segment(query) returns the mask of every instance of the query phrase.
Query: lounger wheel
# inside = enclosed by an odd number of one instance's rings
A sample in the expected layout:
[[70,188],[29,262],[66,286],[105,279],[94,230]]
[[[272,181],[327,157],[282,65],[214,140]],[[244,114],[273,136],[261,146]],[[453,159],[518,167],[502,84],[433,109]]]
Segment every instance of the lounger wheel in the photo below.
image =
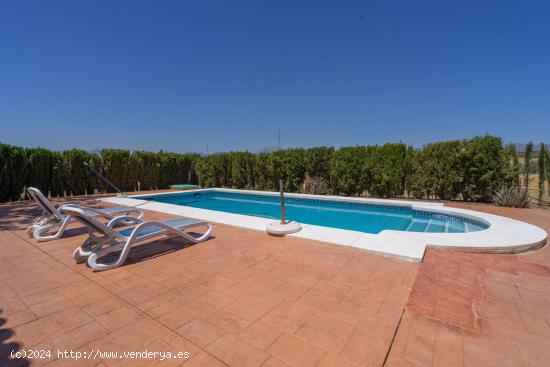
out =
[[50,230],[57,227],[52,224],[49,224],[41,226],[37,226],[34,231],[33,236],[36,240],[40,242],[44,242],[57,239],[63,234],[65,227],[65,223],[59,227],[56,232],[50,235],[46,235],[50,232]]
[[89,257],[83,254],[82,255],[81,249],[79,246],[73,253],[73,257],[76,261],[77,263],[81,263],[85,262],[88,258]]
[[89,266],[96,271],[101,271],[110,269],[118,267],[120,264],[118,261],[114,263],[109,264],[97,263],[98,257],[98,253],[94,253],[89,256],[87,260],[88,266]]
[[26,232],[28,236],[32,238],[36,229],[36,225],[34,224],[27,227]]

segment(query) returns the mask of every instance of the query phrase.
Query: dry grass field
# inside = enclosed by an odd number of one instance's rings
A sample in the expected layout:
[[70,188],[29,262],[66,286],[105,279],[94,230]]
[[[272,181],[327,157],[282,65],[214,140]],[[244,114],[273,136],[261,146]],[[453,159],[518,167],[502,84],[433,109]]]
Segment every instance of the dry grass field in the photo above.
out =
[[[533,198],[531,202],[532,205],[539,205],[538,199],[539,197],[539,174],[529,174],[529,184],[528,188],[529,192],[529,195]],[[549,191],[548,183],[545,183],[544,192],[541,199],[547,203],[542,203],[541,207],[542,206],[546,206],[546,207],[550,206],[550,195]],[[525,176],[523,173],[520,177],[520,182],[523,187],[525,184]]]

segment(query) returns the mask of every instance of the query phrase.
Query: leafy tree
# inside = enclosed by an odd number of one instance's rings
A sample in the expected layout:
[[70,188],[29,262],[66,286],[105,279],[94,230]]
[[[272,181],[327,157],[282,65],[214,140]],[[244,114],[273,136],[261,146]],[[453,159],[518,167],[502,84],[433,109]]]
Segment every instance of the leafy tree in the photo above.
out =
[[464,142],[464,146],[461,152],[461,167],[463,171],[462,193],[463,199],[467,200],[482,201],[489,201],[494,191],[505,185],[509,185],[511,183],[506,181],[506,174],[507,158],[503,148],[501,139],[487,135],[482,137],[476,137],[470,140]]
[[[416,150],[401,143],[378,146],[343,147],[336,150],[331,147],[280,150],[270,153],[228,152],[203,157],[197,154],[180,154],[161,151],[157,153],[152,152],[105,149],[99,155],[76,149],[58,153],[40,148],[23,148],[0,144],[0,201],[19,199],[25,185],[34,185],[55,196],[66,192],[78,195],[98,189],[112,191],[98,178],[89,172],[83,163],[89,162],[123,190],[136,190],[138,180],[143,190],[165,188],[174,183],[198,183],[204,187],[255,188],[261,190],[278,190],[279,178],[285,179],[286,191],[301,191],[306,176],[310,182],[321,182],[322,192],[350,195],[372,195],[386,197],[399,197],[405,194],[420,198],[459,199],[479,201],[486,201],[495,189],[518,182],[519,164],[514,146],[503,148],[500,138],[484,136],[463,141],[452,141],[432,143]],[[539,171],[543,171],[542,180],[547,182],[550,174],[550,161],[545,150],[544,160],[539,158]]]
[[245,152],[231,152],[228,154],[229,170],[230,177],[229,178],[229,183],[231,187],[238,188],[253,188],[254,186],[253,164],[254,158],[252,153],[247,151]]
[[410,180],[413,170],[413,163],[415,155],[415,151],[413,146],[408,146],[405,155],[403,166],[404,175],[403,176],[403,188],[408,198],[411,191],[410,184]]
[[273,189],[273,177],[271,159],[271,153],[262,152],[257,155],[255,160],[254,167],[255,184],[255,188],[261,190],[269,190]]
[[67,194],[82,195],[90,188],[88,183],[93,180],[92,175],[84,164],[84,162],[89,163],[93,155],[83,150],[75,149],[74,149],[63,152],[63,167],[60,173],[61,173],[63,181],[63,188]]
[[330,184],[333,192],[337,194],[354,195],[360,195],[366,188],[364,181],[365,167],[367,152],[366,146],[357,146],[355,147],[343,147],[335,151],[332,158],[330,166]]
[[28,167],[29,165],[27,155],[24,148],[2,144],[0,144],[0,200],[4,201],[11,200],[19,200],[28,176]]
[[159,166],[159,180],[157,183],[157,187],[163,189],[168,188],[172,184],[176,184],[182,182],[182,178],[183,174],[180,171],[180,162],[179,155],[172,153],[168,153],[161,150],[157,155],[157,159]]
[[140,163],[139,168],[140,166],[138,177],[141,183],[141,188],[144,190],[148,190],[158,188],[159,183],[160,169],[160,164],[157,153],[144,151],[136,151],[136,159],[139,159]]
[[[100,152],[103,165],[103,172],[106,178],[123,191],[130,189],[132,185],[130,183],[128,179],[129,175],[130,151],[118,149],[104,149]],[[112,187],[107,187],[107,191],[113,192]]]
[[229,162],[228,155],[224,153],[218,153],[204,157],[203,157],[198,168],[200,185],[206,187],[227,187],[230,185],[229,174]]
[[317,177],[328,181],[330,177],[330,164],[334,151],[334,147],[313,147],[315,148],[310,148],[305,151],[305,170],[307,174],[311,177]]
[[410,180],[410,186],[413,196],[419,198],[436,198],[450,200],[456,199],[460,193],[460,188],[463,181],[463,166],[461,166],[460,152],[463,147],[463,143],[459,141],[448,141],[429,144],[422,149],[415,153],[412,168],[412,174]]
[[27,187],[31,186],[36,187],[42,191],[46,196],[49,191],[52,179],[52,152],[46,149],[40,148],[28,148],[26,151],[29,165],[28,168],[28,172],[26,180],[26,185]]
[[288,149],[282,152],[282,171],[286,191],[296,192],[300,189],[304,180],[306,168],[305,161],[305,150],[300,148],[293,149]]
[[51,180],[49,185],[51,194],[53,197],[57,197],[62,196],[67,189],[68,175],[67,167],[65,163],[64,154],[60,152],[52,152],[51,157]]
[[407,151],[406,144],[386,144],[381,147],[376,147],[373,152],[369,156],[368,162],[372,162],[370,171],[371,179],[370,178],[369,192],[375,196],[388,197],[398,197],[403,195],[404,191],[405,160]]

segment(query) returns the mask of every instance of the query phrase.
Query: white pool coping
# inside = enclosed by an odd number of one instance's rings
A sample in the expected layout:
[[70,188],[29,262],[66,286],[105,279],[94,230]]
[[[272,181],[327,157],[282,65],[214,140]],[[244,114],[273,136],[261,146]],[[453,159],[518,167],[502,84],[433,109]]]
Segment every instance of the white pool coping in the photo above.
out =
[[[544,230],[536,226],[520,221],[496,215],[470,210],[446,207],[443,203],[410,201],[406,200],[380,199],[285,193],[286,197],[305,198],[349,202],[356,202],[385,205],[407,206],[413,209],[447,214],[485,223],[490,227],[477,232],[459,233],[432,233],[385,230],[375,234],[307,224],[302,223],[302,231],[288,236],[353,247],[414,262],[422,261],[426,248],[431,247],[447,250],[457,250],[475,252],[502,253],[517,253],[540,248],[546,244],[547,234]],[[179,191],[145,195],[132,195],[126,198],[108,197],[101,200],[107,202],[127,206],[138,206],[145,209],[179,216],[183,216],[265,232],[267,224],[274,220],[253,216],[243,215],[137,199],[134,197],[172,195],[182,193],[212,191],[278,196],[280,193],[259,191],[215,188]]]

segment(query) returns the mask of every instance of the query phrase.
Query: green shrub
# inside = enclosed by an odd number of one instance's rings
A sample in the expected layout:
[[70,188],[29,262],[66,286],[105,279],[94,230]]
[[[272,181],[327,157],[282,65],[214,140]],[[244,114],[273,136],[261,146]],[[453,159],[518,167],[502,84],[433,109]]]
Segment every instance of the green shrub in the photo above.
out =
[[367,148],[363,146],[357,146],[355,147],[343,147],[335,151],[332,157],[330,167],[330,185],[332,190],[335,194],[356,195],[362,194],[367,187],[365,174],[366,172]]
[[449,200],[456,199],[460,192],[460,187],[462,180],[463,172],[463,168],[460,164],[459,156],[463,143],[459,141],[448,141],[429,144],[425,146],[420,150],[415,153],[411,169],[411,176],[408,184],[412,195],[417,198],[436,198]]
[[[19,199],[24,186],[34,185],[54,196],[72,193],[78,195],[91,192],[95,189],[113,191],[84,166],[83,162],[90,163],[124,191],[136,190],[138,180],[143,190],[164,188],[177,183],[198,183],[203,187],[228,187],[278,191],[279,179],[284,179],[286,190],[296,192],[302,190],[349,195],[368,195],[384,197],[399,197],[406,196],[454,200],[488,201],[497,188],[518,183],[519,166],[516,152],[511,146],[504,148],[500,138],[483,136],[463,141],[450,141],[433,143],[416,150],[401,143],[372,146],[343,147],[335,150],[331,147],[300,148],[275,151],[271,153],[232,152],[215,154],[203,157],[197,154],[185,154],[105,149],[99,155],[76,149],[58,153],[40,148],[23,148],[0,144],[0,201]],[[548,167],[550,160],[546,159],[544,165]],[[311,180],[323,183],[314,185]]]
[[229,185],[234,188],[255,188],[254,170],[255,158],[253,154],[247,151],[245,152],[230,152],[227,157],[229,166]]
[[[124,191],[131,189],[131,184],[129,179],[131,175],[129,171],[130,166],[130,151],[118,149],[103,149],[100,154],[103,165],[103,170],[107,178],[120,189]],[[107,191],[113,192],[112,188],[108,187]]]
[[486,201],[490,200],[492,193],[496,190],[504,185],[510,185],[512,178],[507,176],[506,172],[506,168],[509,163],[500,138],[489,136],[477,137],[464,142],[460,154],[460,165],[462,172],[462,182],[460,186],[463,200],[480,201]]
[[198,167],[200,186],[207,187],[226,187],[230,186],[229,172],[229,159],[228,154],[224,153],[210,155],[202,158]]
[[139,160],[139,172],[138,176],[140,179],[142,189],[146,190],[158,188],[159,183],[160,171],[160,163],[157,154],[152,152],[142,151],[137,151],[135,159]]
[[296,148],[294,149],[289,149],[282,151],[282,178],[284,179],[286,191],[296,192],[300,189],[304,180],[306,170],[305,159],[305,150],[300,148]]
[[16,200],[20,199],[25,184],[28,180],[28,167],[29,165],[27,155],[24,148],[8,145],[0,144],[0,201]]
[[305,151],[305,170],[307,174],[311,177],[315,177],[326,180],[327,182],[330,178],[330,163],[334,152],[334,148],[330,147],[313,147],[315,148],[310,148]]
[[406,153],[407,149],[406,144],[386,144],[380,147],[376,147],[373,153],[369,158],[369,162],[373,162],[369,166],[370,183],[368,190],[371,195],[382,197],[398,197],[403,195],[404,191]]
[[52,154],[50,150],[39,148],[31,148],[26,150],[28,161],[28,173],[26,179],[26,187],[30,186],[37,187],[47,195],[50,189],[52,170]]
[[68,151],[63,152],[63,164],[64,166],[62,170],[63,187],[67,194],[80,195],[93,192],[94,184],[97,180],[95,177],[84,164],[84,162],[91,163],[98,171],[102,168],[97,166],[98,159],[96,155],[79,149],[73,149]]
[[253,172],[255,177],[255,188],[259,190],[269,190],[273,189],[273,177],[271,159],[271,154],[263,152],[257,155],[255,159]]

